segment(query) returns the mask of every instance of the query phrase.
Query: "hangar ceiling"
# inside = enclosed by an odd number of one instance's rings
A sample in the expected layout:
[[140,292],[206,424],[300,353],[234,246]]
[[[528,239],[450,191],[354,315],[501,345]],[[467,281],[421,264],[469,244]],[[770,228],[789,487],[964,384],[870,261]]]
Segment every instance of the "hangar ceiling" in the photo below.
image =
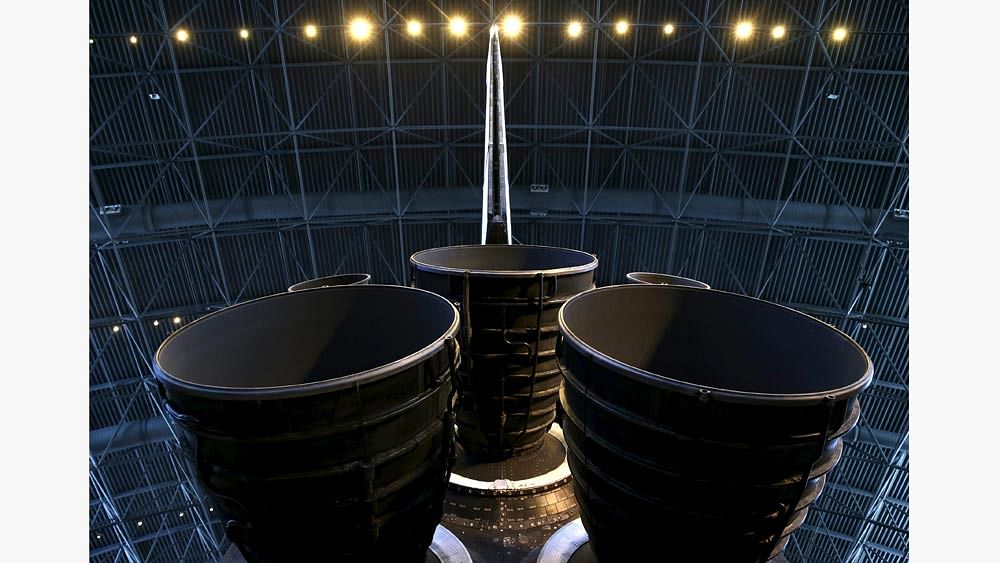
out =
[[[792,561],[903,561],[908,559],[908,14],[906,1],[735,2],[713,1],[429,2],[425,1],[115,2],[92,0],[90,24],[90,126],[91,560],[214,561],[226,546],[220,523],[185,469],[172,427],[164,421],[149,368],[153,351],[168,333],[215,309],[282,290],[307,278],[352,271],[369,272],[377,283],[409,283],[408,255],[424,248],[478,241],[482,175],[484,75],[488,22],[515,11],[527,24],[521,36],[503,39],[514,236],[519,242],[577,248],[599,255],[598,284],[621,283],[629,270],[664,271],[798,308],[840,328],[859,341],[875,362],[876,382],[863,397],[864,416],[821,497],[785,552]],[[376,32],[364,42],[351,39],[346,24],[357,16],[371,20]],[[449,34],[447,20],[459,14],[470,22],[466,36]],[[757,25],[752,38],[738,39],[732,28],[745,19]],[[423,21],[421,36],[408,35],[406,21]],[[580,37],[566,36],[570,20],[583,23]],[[769,31],[779,23],[788,31],[779,41]],[[628,33],[616,34],[614,22],[628,20]],[[832,37],[839,25],[849,32],[842,42]]]

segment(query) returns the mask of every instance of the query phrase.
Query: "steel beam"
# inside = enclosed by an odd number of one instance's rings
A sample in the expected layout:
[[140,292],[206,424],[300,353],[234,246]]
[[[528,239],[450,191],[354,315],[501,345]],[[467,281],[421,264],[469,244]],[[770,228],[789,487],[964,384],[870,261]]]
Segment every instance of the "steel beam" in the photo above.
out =
[[[742,199],[696,194],[690,196],[682,219],[693,221],[720,221],[767,227],[859,232],[858,218],[873,226],[882,218],[883,210],[867,209],[837,205],[759,200],[753,205]],[[153,205],[124,206],[121,214],[103,217],[103,222],[91,217],[91,242],[108,242],[108,231],[119,241],[180,230],[205,227],[200,211],[189,204]],[[397,210],[382,197],[381,192],[332,192],[326,197],[318,193],[304,193],[303,202],[315,209],[314,218],[384,216],[398,218]],[[217,224],[269,221],[302,220],[302,208],[282,196],[257,196],[242,199],[235,204],[226,199],[208,200],[206,205],[217,213],[228,208]],[[410,201],[407,214],[463,213],[480,211],[477,186],[403,191],[403,198]],[[647,190],[621,190],[606,193],[594,201],[588,214],[614,217],[623,215],[664,217],[670,215],[662,201],[678,194],[655,194]],[[519,190],[511,193],[511,206],[521,214],[541,207],[551,213],[578,214],[574,191],[532,194]],[[908,220],[893,218],[883,222],[880,235],[884,240],[908,240]],[[786,205],[781,220],[775,224],[755,211],[760,206]]]

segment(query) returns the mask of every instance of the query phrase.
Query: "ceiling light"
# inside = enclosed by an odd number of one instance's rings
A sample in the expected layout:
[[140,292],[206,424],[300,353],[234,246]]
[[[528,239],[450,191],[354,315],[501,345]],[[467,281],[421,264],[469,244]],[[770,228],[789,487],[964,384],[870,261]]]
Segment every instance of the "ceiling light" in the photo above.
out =
[[239,34],[239,36],[243,39],[248,39],[250,34],[248,29],[243,28],[245,29],[240,29]]
[[181,29],[176,32],[176,39],[180,42],[185,42],[189,40],[190,36],[188,31],[184,29]]
[[465,19],[461,17],[455,17],[450,20],[449,25],[449,30],[451,34],[456,36],[460,36],[464,35],[467,31],[468,25]]
[[675,30],[675,26],[672,24],[667,23],[663,28],[663,30],[664,34],[668,35],[673,34]]
[[180,324],[181,322],[181,318],[179,317],[174,317],[173,319],[173,323],[176,324]]
[[370,38],[373,28],[371,23],[367,20],[363,18],[358,18],[351,21],[349,28],[349,33],[354,40],[359,41],[364,41]]
[[209,512],[214,512],[214,508],[213,507],[209,507]]
[[116,325],[115,324],[112,328],[112,331],[116,333],[120,331],[120,326]]
[[410,20],[407,24],[407,32],[412,36],[416,36],[422,34],[422,23],[417,20]]
[[137,522],[137,526],[141,527],[143,524],[142,520],[140,520]]
[[184,512],[182,511],[180,512],[179,513],[179,517],[183,517],[184,516]]
[[91,44],[91,45],[95,43],[95,40],[92,38],[89,39],[89,44]]
[[158,320],[154,320],[153,322],[153,326],[159,326],[159,324],[160,324]]
[[102,537],[102,535],[101,534],[97,534],[96,537],[97,539],[101,539]]
[[317,29],[315,25],[310,24],[304,27],[304,31],[305,35],[310,38],[315,38],[318,33]]
[[862,323],[861,327],[862,329],[866,329],[868,328],[868,324],[866,323]]
[[843,41],[847,36],[847,29],[843,27],[837,27],[833,32],[832,37],[834,41]]
[[753,24],[748,21],[741,21],[735,28],[735,34],[737,38],[744,39],[751,37],[753,30]]
[[576,38],[582,34],[582,24],[577,21],[573,21],[568,24],[567,29],[567,35],[572,38]]
[[129,37],[129,42],[132,44],[136,44],[138,43],[138,39],[137,36],[133,35]]
[[776,39],[780,39],[784,37],[786,33],[786,29],[783,25],[778,25],[773,27],[771,33],[772,37]]
[[629,29],[629,23],[624,20],[619,20],[615,25],[615,30],[619,35],[623,35],[627,33]]
[[502,29],[504,34],[510,37],[516,37],[522,30],[523,26],[522,21],[518,15],[511,15],[504,18],[502,22]]

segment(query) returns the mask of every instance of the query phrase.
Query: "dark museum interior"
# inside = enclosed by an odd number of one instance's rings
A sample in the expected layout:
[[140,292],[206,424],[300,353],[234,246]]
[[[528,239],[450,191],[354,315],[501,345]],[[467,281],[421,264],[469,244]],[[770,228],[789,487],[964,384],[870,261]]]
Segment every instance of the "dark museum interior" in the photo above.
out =
[[903,1],[472,0],[91,0],[89,7],[89,523],[91,562],[308,561],[486,563],[665,561],[902,563],[910,561],[910,7]]

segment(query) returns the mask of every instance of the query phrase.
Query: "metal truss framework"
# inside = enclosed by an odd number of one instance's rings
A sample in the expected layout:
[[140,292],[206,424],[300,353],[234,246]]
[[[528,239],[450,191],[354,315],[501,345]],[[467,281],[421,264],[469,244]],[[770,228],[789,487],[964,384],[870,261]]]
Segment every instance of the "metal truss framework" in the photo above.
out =
[[[587,51],[567,53],[558,11],[541,1],[526,19],[533,32],[503,59],[520,72],[508,74],[507,98],[512,190],[542,180],[571,204],[565,211],[536,207],[529,196],[513,216],[518,241],[577,247],[600,255],[599,283],[619,283],[630,268],[667,271],[704,279],[715,287],[784,303],[833,324],[861,342],[876,361],[877,381],[864,400],[865,417],[819,502],[785,552],[794,561],[903,561],[908,558],[907,287],[908,125],[889,89],[873,91],[865,80],[906,81],[906,66],[873,64],[906,51],[906,22],[881,23],[872,2],[816,2],[806,14],[789,2],[762,2],[760,12],[790,14],[800,61],[786,62],[776,46],[748,52],[729,44],[727,18],[739,8],[730,2],[673,2],[661,13],[684,21],[670,40],[619,39],[605,25],[624,11],[640,15],[633,28],[658,31],[660,2],[570,2],[573,13],[589,24]],[[321,7],[315,2],[240,2],[239,16],[222,25],[218,7],[204,0],[179,9],[160,0],[144,0],[125,8],[97,3],[92,18],[118,22],[94,34],[97,45],[140,33],[144,51],[92,52],[91,218],[91,430],[163,417],[150,372],[151,354],[168,331],[214,309],[279,291],[301,279],[346,271],[368,271],[381,283],[408,283],[408,254],[425,247],[473,242],[479,215],[459,202],[421,208],[426,194],[450,188],[477,201],[482,141],[481,64],[485,25],[461,42],[443,35],[444,18],[421,2],[372,1]],[[220,524],[188,473],[173,429],[165,440],[124,446],[110,440],[91,454],[92,560],[216,560],[226,546]],[[828,43],[820,31],[844,13],[880,22],[854,33],[883,41],[877,50],[847,52]],[[242,21],[254,19],[257,41],[231,53],[209,38],[182,48],[171,39],[172,29],[204,20],[197,33],[234,39]],[[825,204],[854,219],[837,229],[789,222],[786,211],[801,204]],[[701,195],[739,200],[746,213],[708,220],[691,214],[692,202]],[[368,13],[381,31],[363,51],[341,33],[353,9]],[[422,10],[433,39],[402,50],[399,24],[406,14]],[[298,25],[306,12],[339,23],[322,31],[343,37],[323,44],[304,42]],[[157,228],[156,209],[186,204],[197,220],[185,227]],[[621,193],[651,193],[657,212],[622,212]],[[368,199],[355,213],[335,213],[323,204],[360,190]],[[485,22],[517,3],[460,4],[472,18]],[[123,218],[112,213],[115,204],[153,228],[139,236],[122,235]],[[785,97],[759,78],[769,74],[796,78]],[[665,92],[663,76],[684,76],[680,94]],[[827,108],[832,90],[851,103],[835,113]],[[648,97],[661,112],[653,124],[643,119]],[[296,214],[276,216],[277,202],[292,202]],[[338,122],[335,104],[371,111],[347,111]],[[560,118],[545,115],[554,104],[566,109]],[[254,208],[250,199],[275,201],[269,208]],[[307,73],[322,73],[320,83],[303,82]],[[687,47],[685,56],[669,57],[669,48]],[[246,127],[222,123],[242,114]]]

